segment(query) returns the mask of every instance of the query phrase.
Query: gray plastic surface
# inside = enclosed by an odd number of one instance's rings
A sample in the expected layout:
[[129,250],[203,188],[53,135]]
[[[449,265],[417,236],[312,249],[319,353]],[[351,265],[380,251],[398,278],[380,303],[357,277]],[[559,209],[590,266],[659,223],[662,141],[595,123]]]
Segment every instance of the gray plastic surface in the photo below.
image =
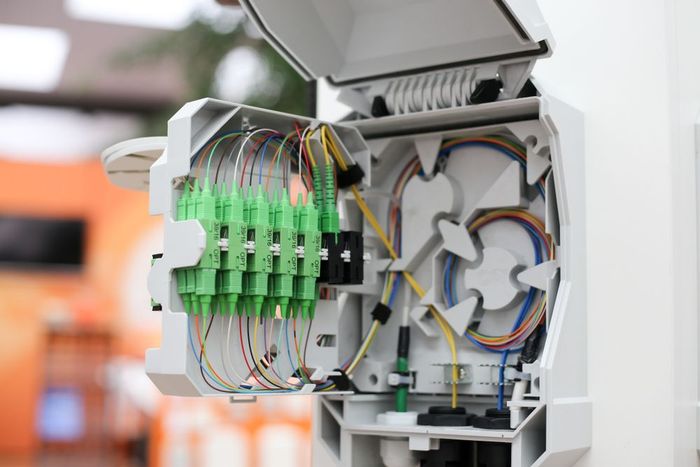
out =
[[386,0],[381,2],[362,0],[304,0],[293,2],[262,0],[244,0],[240,3],[268,40],[307,79],[327,77],[334,83],[345,85],[359,81],[368,81],[400,74],[414,74],[429,70],[455,68],[460,64],[485,63],[527,62],[550,53],[552,44],[551,36],[535,2],[531,0],[454,0],[420,1]]

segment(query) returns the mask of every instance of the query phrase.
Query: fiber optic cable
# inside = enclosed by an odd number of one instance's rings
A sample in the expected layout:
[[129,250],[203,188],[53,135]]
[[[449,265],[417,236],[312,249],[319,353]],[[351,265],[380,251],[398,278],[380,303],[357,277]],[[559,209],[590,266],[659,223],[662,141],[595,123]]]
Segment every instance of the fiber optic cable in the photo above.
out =
[[[455,340],[451,330],[444,320],[444,319],[434,307],[430,306],[429,309],[433,317],[436,321],[448,344],[452,360],[452,386],[451,405],[453,408],[457,407],[458,399],[458,393],[457,382],[459,378],[458,371],[458,360]],[[361,211],[365,217],[377,234],[389,253],[392,259],[397,260],[398,256],[378,221],[360,193],[356,185],[352,185],[351,190]],[[403,275],[419,297],[423,298],[426,293],[409,272],[403,271]],[[347,170],[347,166],[339,152],[333,151],[334,156],[340,169]]]

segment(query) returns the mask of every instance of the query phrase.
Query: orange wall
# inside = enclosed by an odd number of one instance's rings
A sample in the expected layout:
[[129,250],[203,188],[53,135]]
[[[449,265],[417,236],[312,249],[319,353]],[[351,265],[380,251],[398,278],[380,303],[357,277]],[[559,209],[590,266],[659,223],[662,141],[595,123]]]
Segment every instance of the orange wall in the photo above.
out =
[[[116,284],[119,280],[127,252],[144,231],[157,225],[158,220],[148,217],[146,193],[131,192],[112,186],[105,176],[97,159],[87,162],[69,165],[42,165],[0,161],[1,186],[0,191],[0,215],[8,213],[81,218],[87,220],[87,246],[84,269],[76,274],[62,273],[21,272],[10,270],[0,270],[0,413],[4,421],[0,425],[0,453],[29,453],[35,445],[34,424],[35,408],[41,384],[44,317],[64,308],[79,324],[113,327],[117,333],[125,331],[120,326]],[[146,344],[153,336],[138,336],[142,339],[123,339],[124,352],[141,355]]]

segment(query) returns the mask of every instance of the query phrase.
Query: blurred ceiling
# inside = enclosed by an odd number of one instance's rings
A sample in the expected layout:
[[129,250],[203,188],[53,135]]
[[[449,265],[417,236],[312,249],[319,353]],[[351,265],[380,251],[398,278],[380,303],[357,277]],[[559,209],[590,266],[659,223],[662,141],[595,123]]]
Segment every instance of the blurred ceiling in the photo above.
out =
[[[42,92],[12,89],[0,89],[0,105],[19,103],[62,106],[92,110],[112,110],[142,113],[156,111],[170,104],[180,102],[185,89],[183,77],[175,64],[166,62],[141,64],[127,68],[115,65],[116,57],[126,51],[138,50],[144,42],[164,33],[164,29],[79,19],[76,14],[70,15],[66,6],[73,0],[1,0],[0,5],[0,25],[20,25],[53,29],[63,31],[68,38],[69,50],[57,86],[49,92]],[[47,60],[47,56],[26,56],[26,60]],[[138,11],[138,2],[122,0],[126,4],[134,3]],[[104,0],[90,0],[98,4]],[[89,10],[91,5],[83,1]],[[116,2],[120,0],[111,0],[105,3]]]

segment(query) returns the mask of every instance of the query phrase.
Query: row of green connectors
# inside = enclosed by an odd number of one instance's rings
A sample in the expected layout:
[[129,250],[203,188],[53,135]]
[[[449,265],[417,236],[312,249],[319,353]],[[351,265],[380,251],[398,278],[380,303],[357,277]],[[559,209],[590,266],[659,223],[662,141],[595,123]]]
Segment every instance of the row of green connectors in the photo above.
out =
[[272,229],[269,212],[270,208],[266,193],[259,186],[257,196],[253,197],[252,188],[249,188],[246,204],[248,239],[255,242],[255,248],[253,253],[249,254],[244,282],[244,300],[247,313],[250,317],[253,313],[257,316],[261,316],[264,303],[269,291],[268,284],[269,277],[272,272]]
[[[335,202],[335,183],[332,165],[329,164],[325,166],[325,190],[323,193],[323,199],[320,210],[320,230],[324,233],[332,233],[337,235],[340,231],[339,214]],[[317,192],[319,197],[321,193]]]
[[244,201],[238,188],[234,183],[230,195],[226,195],[226,185],[222,185],[219,198],[221,207],[220,215],[222,230],[228,238],[228,251],[221,251],[221,265],[218,282],[219,306],[221,313],[234,314],[238,309],[237,305],[243,292],[243,276],[247,266],[247,253],[244,246],[247,239],[247,225],[245,221]]
[[297,312],[301,307],[302,318],[313,318],[316,300],[318,296],[316,281],[320,274],[320,263],[321,233],[319,229],[319,222],[318,211],[315,206],[313,193],[309,193],[305,206],[300,193],[295,210],[295,218],[299,245],[304,247],[304,256],[298,260],[292,304],[293,316],[297,317]]
[[275,192],[271,213],[274,212],[273,221],[273,243],[280,245],[278,255],[273,256],[273,274],[271,284],[270,302],[268,313],[273,316],[278,305],[283,316],[288,319],[291,315],[291,300],[294,296],[294,282],[297,271],[297,255],[296,251],[298,239],[297,234],[297,226],[295,222],[294,209],[291,204],[286,188],[278,202]]
[[[315,205],[312,193],[304,206],[301,195],[294,208],[285,189],[280,198],[275,194],[272,204],[268,203],[267,194],[260,188],[255,197],[250,188],[246,197],[234,186],[229,194],[224,186],[211,186],[207,179],[201,189],[198,181],[188,185],[177,203],[176,220],[198,220],[206,232],[206,244],[204,253],[196,266],[176,270],[178,291],[182,298],[186,313],[209,315],[218,308],[221,313],[275,316],[278,306],[283,317],[297,316],[300,310],[304,318],[312,317],[318,295],[317,279],[320,273],[320,258],[321,238],[319,212]],[[228,251],[220,251],[219,241],[222,235],[228,239]],[[297,259],[297,242],[304,247],[304,257]],[[246,248],[247,241],[254,241],[255,247],[250,253]],[[279,250],[272,254],[273,236],[275,244],[279,245]]]
[[186,220],[195,219],[199,221],[205,231],[206,239],[204,252],[197,266],[177,270],[178,291],[183,299],[186,312],[201,313],[206,316],[211,312],[214,299],[217,293],[216,288],[216,281],[217,271],[220,266],[220,253],[218,244],[220,239],[220,223],[216,215],[216,197],[211,189],[210,183],[206,179],[204,188],[200,189],[199,184],[196,180],[193,187],[186,186],[183,194],[177,203],[176,212],[176,220]]

